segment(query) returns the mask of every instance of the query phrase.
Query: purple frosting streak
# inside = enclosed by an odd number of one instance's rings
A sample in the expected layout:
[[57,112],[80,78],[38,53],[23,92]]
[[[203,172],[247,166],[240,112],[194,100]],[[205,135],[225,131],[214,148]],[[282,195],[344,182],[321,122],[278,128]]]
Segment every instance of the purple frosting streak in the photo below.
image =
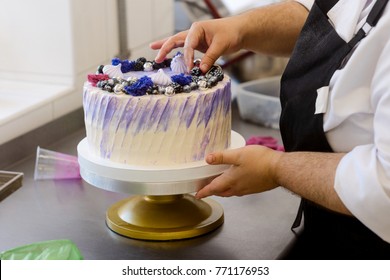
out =
[[173,110],[171,107],[172,106],[171,104],[173,99],[169,97],[163,110],[160,118],[157,125],[157,130],[167,131]]
[[126,119],[126,112],[127,114],[126,108],[130,107],[131,108],[129,105],[131,103],[131,99],[128,99],[125,105],[124,106],[125,109],[121,115],[118,121],[116,129],[115,133],[116,132],[117,132],[120,126],[124,121],[126,125],[127,128],[127,122],[125,121]]
[[104,99],[106,103],[105,109],[101,110],[101,116],[103,120],[102,131],[101,150],[101,154],[105,157],[109,158],[110,156],[111,149],[106,148],[108,147],[107,143],[109,139],[110,135],[109,126],[114,115],[116,111],[117,103],[115,99],[108,97],[110,96],[106,96],[102,99]]
[[225,115],[229,113],[229,108],[226,108],[226,106],[230,106],[230,99],[226,102],[227,101],[225,100],[229,98],[223,98],[226,96],[226,92],[222,89],[218,89],[214,94],[208,94],[203,97],[201,111],[199,114],[198,123],[197,121],[198,126],[202,123],[204,123],[205,127],[207,127],[210,120],[217,110],[216,110],[220,104],[225,107],[224,110]]
[[228,97],[222,98],[224,107],[224,112],[226,116],[231,110],[231,83],[230,80],[226,86],[223,91],[223,95],[225,95]]
[[148,102],[142,110],[142,112],[140,111],[139,119],[137,121],[137,127],[134,132],[137,134],[141,131],[145,129],[145,127],[147,127],[150,122],[149,123],[151,113],[154,112],[151,110],[155,108],[151,106],[152,100],[150,98]]
[[178,116],[180,116],[180,121],[179,126],[182,127],[184,122],[187,129],[188,128],[189,128],[192,122],[194,117],[197,110],[197,105],[199,101],[198,97],[195,102],[190,102],[195,99],[194,98],[193,96],[188,96],[185,100],[180,106],[178,110]]
[[151,116],[147,126],[146,129],[150,129],[151,127],[156,126],[157,128],[157,125],[163,113],[166,108],[167,104],[163,102],[166,100],[162,99],[158,99],[155,103],[154,107],[153,107]]

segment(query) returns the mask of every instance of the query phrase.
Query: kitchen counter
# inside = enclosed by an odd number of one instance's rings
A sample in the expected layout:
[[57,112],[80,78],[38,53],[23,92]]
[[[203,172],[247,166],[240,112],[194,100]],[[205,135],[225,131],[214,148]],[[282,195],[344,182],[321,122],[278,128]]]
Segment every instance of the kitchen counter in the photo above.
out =
[[[7,170],[24,173],[23,186],[0,202],[0,252],[19,246],[42,241],[58,239],[70,239],[77,245],[85,259],[204,259],[277,259],[294,239],[295,235],[290,229],[298,208],[299,198],[281,188],[260,194],[229,198],[211,197],[222,205],[225,219],[224,224],[215,230],[202,236],[184,240],[172,241],[147,241],[137,240],[118,235],[110,230],[105,223],[106,210],[114,203],[130,195],[106,191],[95,187],[82,180],[50,180],[34,181],[33,176],[35,161],[35,153],[24,159],[10,166]],[[237,109],[234,105],[233,128],[246,139],[253,135],[271,136],[280,139],[279,131],[265,128],[242,121],[237,114]],[[85,136],[85,129],[78,129],[61,140],[47,146],[41,147],[73,155],[77,154],[76,146]]]

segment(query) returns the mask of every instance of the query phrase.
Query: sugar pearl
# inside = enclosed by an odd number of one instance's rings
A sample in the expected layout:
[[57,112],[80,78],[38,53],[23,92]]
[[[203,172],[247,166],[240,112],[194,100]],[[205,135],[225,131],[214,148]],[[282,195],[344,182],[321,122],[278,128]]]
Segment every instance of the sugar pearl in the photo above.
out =
[[124,86],[122,84],[119,84],[115,85],[114,89],[114,93],[117,94],[121,94],[125,93],[123,92]]
[[175,92],[173,87],[171,86],[169,86],[165,88],[165,93],[163,93],[167,96],[171,96],[175,95]]
[[150,62],[145,62],[143,66],[144,70],[144,71],[149,72],[154,70],[153,68],[153,64]]

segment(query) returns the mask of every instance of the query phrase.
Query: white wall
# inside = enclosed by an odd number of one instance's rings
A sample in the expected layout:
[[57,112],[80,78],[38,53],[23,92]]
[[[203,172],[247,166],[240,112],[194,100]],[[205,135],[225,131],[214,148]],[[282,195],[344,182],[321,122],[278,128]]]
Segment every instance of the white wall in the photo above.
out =
[[0,61],[0,78],[31,80],[38,81],[43,80],[50,81],[49,77],[68,76],[72,75],[72,42],[70,39],[72,35],[70,11],[70,5],[69,1],[65,0],[52,1],[48,0],[25,1],[21,0],[2,0],[0,12],[0,40],[1,44]]
[[[119,54],[119,42],[118,9],[117,0],[1,0],[0,11],[0,144],[1,144],[74,110],[82,106],[82,87],[88,73],[95,72],[98,65],[110,63],[111,59]],[[173,0],[126,0],[127,26],[127,38],[132,57],[136,58],[142,56],[153,58],[156,53],[149,50],[149,42],[172,34],[174,29],[174,15]]]
[[74,77],[94,64],[99,63],[118,52],[117,14],[116,1],[108,0],[54,0],[3,0],[0,11],[0,40],[1,44],[0,61],[0,78],[52,83],[70,84],[74,82]]
[[142,56],[150,59],[154,58],[156,52],[150,49],[148,45],[151,41],[169,36],[173,34],[175,28],[174,25],[174,0],[144,0],[140,1],[130,0],[126,0],[126,11],[128,27],[127,28],[127,43],[130,50],[130,56],[132,60]]

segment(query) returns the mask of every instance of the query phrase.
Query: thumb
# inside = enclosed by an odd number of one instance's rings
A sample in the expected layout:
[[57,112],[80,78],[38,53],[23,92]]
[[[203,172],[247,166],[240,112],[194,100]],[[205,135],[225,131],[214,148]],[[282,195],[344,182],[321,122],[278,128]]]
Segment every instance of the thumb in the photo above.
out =
[[223,54],[224,54],[225,50],[224,46],[225,46],[224,42],[220,40],[216,37],[213,42],[212,42],[207,50],[201,60],[200,67],[203,73],[206,73],[215,63],[218,58]]
[[212,50],[211,47],[210,47],[201,59],[200,68],[203,73],[205,73],[214,65],[216,60],[218,59],[220,55],[219,55]]
[[231,164],[236,165],[238,161],[238,151],[236,150],[224,150],[226,151],[219,152],[215,152],[207,155],[205,160],[206,160],[207,163],[211,165],[226,164]]

